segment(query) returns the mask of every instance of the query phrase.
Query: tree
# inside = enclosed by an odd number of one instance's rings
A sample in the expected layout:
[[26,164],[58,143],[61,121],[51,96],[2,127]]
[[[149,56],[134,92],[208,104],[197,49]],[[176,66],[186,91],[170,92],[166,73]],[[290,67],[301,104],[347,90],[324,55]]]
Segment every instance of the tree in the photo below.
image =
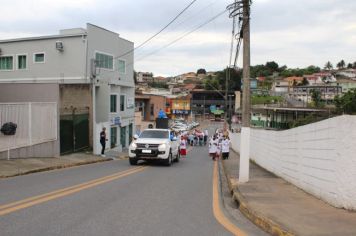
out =
[[197,70],[197,74],[206,74],[206,70],[202,68],[201,68]]
[[272,61],[271,62],[267,62],[265,66],[273,73],[273,72],[277,72],[279,67],[279,66],[276,62]]
[[221,90],[220,84],[219,83],[217,79],[213,78],[210,75],[210,78],[206,78],[204,81],[204,88],[207,90]]
[[324,68],[328,70],[334,69],[333,68],[333,66],[331,62],[329,61],[325,64]]
[[301,83],[302,87],[303,86],[309,85],[309,82],[306,77],[304,77]]
[[337,96],[335,99],[335,105],[339,113],[354,114],[356,114],[356,89],[350,89],[348,92],[341,96]]
[[354,61],[353,66],[353,67],[351,68],[356,69],[356,61],[355,63]]
[[345,66],[345,62],[346,61],[342,60],[341,61],[337,63],[337,67],[339,70],[344,68]]
[[312,91],[311,89],[311,97],[313,102],[316,108],[317,107],[321,107],[322,105],[321,96],[321,92],[318,90],[313,89]]
[[226,77],[230,72],[229,88],[228,90],[232,91],[241,90],[241,85],[242,71],[240,68],[239,70],[231,68],[227,68],[222,71],[217,72],[215,77],[218,83],[218,86],[220,90],[225,90],[225,81]]
[[353,65],[352,63],[348,63],[347,67],[348,69],[352,69]]

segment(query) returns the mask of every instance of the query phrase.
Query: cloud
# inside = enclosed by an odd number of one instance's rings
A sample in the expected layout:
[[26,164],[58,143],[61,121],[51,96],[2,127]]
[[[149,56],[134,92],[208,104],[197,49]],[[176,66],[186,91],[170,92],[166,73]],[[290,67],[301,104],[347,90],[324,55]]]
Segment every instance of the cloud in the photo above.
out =
[[[334,64],[342,59],[348,62],[356,61],[355,55],[356,35],[356,1],[352,0],[254,0],[251,9],[251,64],[263,64],[267,61],[275,60],[280,64],[286,64],[291,67],[302,67],[312,64],[322,66],[330,59]],[[96,0],[63,0],[59,2],[55,2],[48,0],[13,0],[2,3],[2,25],[0,29],[0,39],[55,34],[61,29],[79,27],[85,27],[85,23],[89,22],[119,33],[121,37],[128,39],[138,45],[151,36],[164,26],[192,0],[176,1],[148,0],[108,0],[104,2]],[[221,69],[227,66],[229,57],[232,21],[226,14],[171,46],[164,49],[155,54],[135,63],[135,70],[151,71],[157,74],[178,74],[188,71],[194,71],[198,68],[202,67],[208,70]],[[183,15],[160,35],[143,47],[135,52],[135,59],[153,52],[176,39],[226,8],[234,0],[205,0],[195,2]]]

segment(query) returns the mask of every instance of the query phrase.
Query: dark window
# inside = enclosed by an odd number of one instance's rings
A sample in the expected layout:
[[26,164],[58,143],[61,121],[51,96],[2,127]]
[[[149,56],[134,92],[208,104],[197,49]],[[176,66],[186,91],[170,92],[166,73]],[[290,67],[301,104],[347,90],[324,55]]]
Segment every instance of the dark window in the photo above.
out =
[[146,130],[141,133],[140,138],[153,138],[164,139],[169,137],[169,133],[168,131],[152,130]]
[[114,113],[117,112],[117,95],[110,95],[110,112]]
[[125,95],[120,95],[120,111],[125,111]]

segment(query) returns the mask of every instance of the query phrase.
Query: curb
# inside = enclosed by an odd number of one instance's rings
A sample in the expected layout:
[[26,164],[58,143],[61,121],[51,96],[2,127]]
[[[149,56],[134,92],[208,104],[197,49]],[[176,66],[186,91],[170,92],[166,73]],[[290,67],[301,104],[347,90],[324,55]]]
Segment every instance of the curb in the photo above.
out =
[[84,165],[98,163],[107,161],[111,161],[113,159],[98,159],[100,160],[95,160],[84,162],[75,163],[59,165],[42,168],[35,169],[10,175],[0,176],[0,179],[8,178],[12,177],[25,175],[35,173],[49,171],[58,169],[62,169],[72,167]]
[[261,213],[255,210],[249,206],[248,202],[241,193],[238,189],[238,187],[234,188],[233,186],[226,170],[225,163],[226,162],[222,161],[223,171],[226,177],[228,184],[229,189],[233,199],[237,204],[238,208],[242,213],[247,218],[256,225],[268,233],[275,236],[295,236],[296,234],[287,229],[281,225],[277,223],[265,216]]

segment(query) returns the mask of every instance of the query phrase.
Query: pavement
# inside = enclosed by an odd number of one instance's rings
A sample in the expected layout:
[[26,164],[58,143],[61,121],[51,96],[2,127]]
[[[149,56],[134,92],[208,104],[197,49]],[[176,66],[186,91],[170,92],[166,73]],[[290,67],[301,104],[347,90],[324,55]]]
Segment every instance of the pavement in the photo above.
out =
[[22,158],[6,160],[0,160],[0,178],[4,178],[22,175],[39,172],[70,167],[81,165],[90,164],[99,162],[108,161],[115,159],[123,159],[127,157],[127,152],[123,152],[109,151],[106,155],[106,157],[97,156],[90,153],[75,153],[58,157],[44,158]]
[[250,161],[250,180],[246,183],[238,183],[239,157],[238,153],[230,151],[230,159],[223,161],[224,172],[228,180],[230,190],[242,213],[253,222],[272,235],[304,235],[308,236],[325,235],[340,235],[347,236],[356,235],[356,212],[336,208],[320,200],[278,177]]

